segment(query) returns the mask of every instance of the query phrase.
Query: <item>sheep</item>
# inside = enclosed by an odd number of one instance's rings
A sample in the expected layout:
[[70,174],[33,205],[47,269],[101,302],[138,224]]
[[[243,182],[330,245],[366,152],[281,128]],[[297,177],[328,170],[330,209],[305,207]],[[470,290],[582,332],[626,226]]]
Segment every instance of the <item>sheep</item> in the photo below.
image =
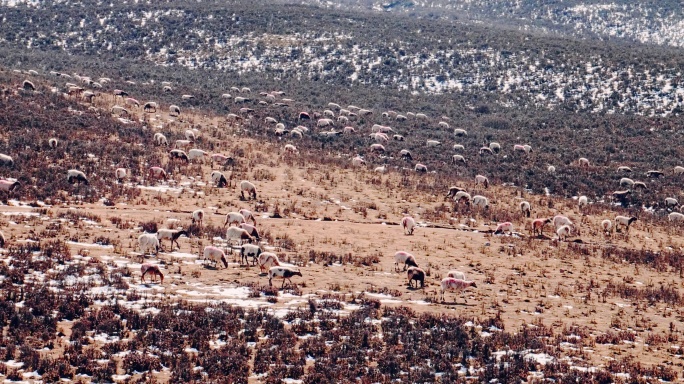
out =
[[361,116],[366,116],[374,114],[372,110],[364,109],[359,109],[358,114]]
[[192,222],[193,224],[197,223],[200,227],[202,226],[204,217],[205,215],[204,211],[202,209],[198,209],[192,212]]
[[555,215],[552,220],[554,227],[556,230],[562,226],[565,225],[574,226],[574,225],[571,220],[567,217],[562,215]]
[[323,111],[323,115],[326,116],[333,117],[334,119],[335,115],[334,112],[331,110],[326,109],[326,110]]
[[352,165],[356,167],[360,167],[361,166],[366,165],[366,161],[362,158],[359,156],[357,156],[352,159]]
[[471,199],[472,199],[470,194],[464,191],[459,191],[454,195],[453,200],[457,203],[461,203],[459,202],[464,201],[466,205],[470,205]]
[[350,126],[347,126],[343,128],[343,133],[347,134],[351,133],[355,133],[356,132],[355,128]]
[[486,154],[493,155],[494,153],[492,149],[486,146],[485,147],[481,147],[479,150],[479,155],[481,155],[481,156]]
[[677,207],[679,204],[677,199],[669,197],[664,200],[666,208],[668,208]]
[[167,174],[165,170],[159,167],[154,166],[149,169],[148,176],[151,179],[162,179],[166,180],[167,178]]
[[650,170],[646,172],[646,176],[650,178],[658,178],[663,175],[664,175],[664,172],[655,170]]
[[179,106],[175,105],[170,105],[169,110],[169,114],[172,116],[176,117],[180,115],[181,114],[181,110]]
[[465,147],[463,145],[459,144],[454,144],[453,146],[453,150],[456,151],[464,151],[465,149]]
[[304,112],[300,112],[299,115],[299,119],[302,120],[310,120],[311,118],[309,114],[310,113]]
[[673,174],[678,175],[680,175],[684,173],[684,167],[680,166],[675,166],[673,170]]
[[532,151],[530,146],[528,145],[520,145],[516,144],[515,146],[514,144],[514,153],[517,152],[525,152],[523,153],[528,154]]
[[182,162],[188,163],[189,161],[188,155],[183,151],[178,149],[174,149],[169,152],[170,157],[172,161],[177,160],[184,161]]
[[446,291],[454,291],[460,293],[469,287],[477,288],[476,282],[472,281],[468,281],[447,277],[442,279],[440,283],[442,301],[444,301],[444,296]]
[[140,250],[144,255],[147,251],[152,250],[156,256],[160,249],[160,243],[158,238],[156,234],[148,233],[144,233],[138,237],[138,243]]
[[6,243],[6,239],[3,233],[0,230],[0,248],[4,248]]
[[466,280],[466,277],[464,273],[460,271],[455,270],[451,270],[447,273],[447,277],[463,280]]
[[393,140],[398,141],[405,141],[405,137],[401,135],[397,134],[393,135]]
[[8,192],[8,198],[10,193],[21,186],[21,185],[18,181],[14,180],[0,179],[0,191]]
[[400,154],[401,159],[408,161],[413,160],[412,154],[409,150],[405,149],[403,149],[399,152]]
[[184,230],[159,229],[157,233],[157,237],[160,241],[160,245],[163,239],[169,239],[170,241],[171,250],[173,251],[173,243],[175,242],[180,251],[180,246],[177,240],[182,235],[189,236],[189,234]]
[[389,139],[388,135],[383,133],[378,132],[376,133],[371,133],[369,136],[369,137],[377,142],[386,141],[384,142],[389,141]]
[[251,93],[251,89],[248,87],[243,87],[241,90],[242,93]]
[[257,259],[262,252],[261,248],[257,245],[251,244],[246,244],[241,246],[240,253],[241,257],[240,262],[244,260],[247,265],[249,264],[248,259],[250,257],[252,257],[252,265],[256,265]]
[[125,178],[126,178],[127,174],[127,172],[125,168],[117,168],[115,171],[115,176],[117,183],[122,183]]
[[196,138],[195,131],[191,129],[187,129],[189,130],[185,130],[184,135],[186,139],[187,140],[191,142],[195,142]]
[[284,148],[285,153],[292,154],[298,154],[298,150],[297,149],[294,145],[290,144],[286,144]]
[[374,170],[374,172],[381,173],[386,173],[387,171],[387,165],[383,165],[383,166],[376,167]]
[[673,212],[668,215],[668,220],[671,222],[680,221],[684,221],[684,214],[677,212]]
[[489,209],[489,202],[487,198],[483,196],[479,195],[473,196],[472,203],[473,207],[485,209]]
[[450,127],[448,123],[443,121],[440,121],[438,124],[439,127],[449,129]]
[[159,146],[163,145],[168,146],[168,141],[165,135],[161,133],[157,132],[154,136],[154,143]]
[[274,266],[280,266],[280,262],[276,254],[271,252],[263,252],[258,256],[257,263],[261,273],[265,273],[265,270],[270,268]]
[[317,127],[321,128],[331,126],[333,126],[333,120],[325,118],[321,119],[319,119],[317,123]]
[[556,170],[555,166],[551,165],[550,164],[547,168],[547,172],[552,174],[556,172]]
[[296,276],[303,276],[299,269],[293,267],[276,266],[269,268],[269,286],[272,286],[272,278],[283,278],[283,284],[280,289],[284,288],[285,280],[289,281],[289,284],[292,286],[291,277]]
[[458,137],[466,136],[468,135],[466,130],[456,128],[458,129],[454,129],[454,135]]
[[510,222],[505,222],[497,225],[496,230],[495,228],[494,234],[504,234],[502,233],[507,232],[510,234],[514,233],[513,232],[513,224]]
[[222,172],[218,171],[212,171],[211,175],[211,179],[217,188],[222,188],[226,186],[228,182],[225,176]]
[[635,180],[633,187],[634,189],[641,188],[644,190],[648,189],[647,188],[646,184],[644,182],[636,181]]
[[578,164],[580,168],[588,168],[590,165],[590,163],[588,159],[583,157],[578,159]]
[[410,216],[406,216],[402,218],[401,223],[403,229],[405,234],[408,235],[412,235],[413,233],[414,228],[416,227],[416,223],[414,219]]
[[147,274],[151,274],[154,279],[155,276],[160,278],[160,284],[163,284],[164,279],[164,275],[161,271],[158,265],[148,264],[149,263],[145,263],[141,265],[141,281],[144,285],[145,283],[145,277]]
[[248,234],[254,238],[254,239],[259,240],[260,238],[259,232],[255,226],[247,223],[241,223],[239,226],[240,228],[245,230]]
[[228,263],[226,259],[224,251],[216,247],[212,246],[205,246],[203,251],[204,261],[208,260],[212,262],[216,268],[219,262],[223,262],[225,268],[228,268]]
[[48,141],[48,145],[51,149],[55,149],[57,147],[58,143],[58,139],[56,138],[50,138]]
[[501,149],[501,145],[499,143],[495,142],[491,142],[489,145],[489,148],[496,153],[499,153]]
[[203,160],[205,156],[209,155],[208,153],[200,149],[191,149],[190,150],[187,155],[189,160]]
[[432,147],[441,146],[441,142],[440,142],[436,140],[427,140],[426,144],[428,148],[429,147]]
[[418,266],[415,260],[415,256],[407,252],[403,251],[399,251],[394,254],[395,266],[395,272],[400,264],[403,263],[404,265],[403,271],[405,271],[409,266],[418,267]]
[[412,281],[415,280],[416,282],[416,287],[414,288],[418,288],[418,282],[420,282],[420,287],[424,289],[424,282],[426,274],[424,270],[420,268],[411,266],[413,267],[408,268],[407,273],[409,287],[413,287],[412,285]]
[[250,197],[256,200],[257,198],[257,194],[255,185],[248,181],[244,180],[240,182],[241,197],[244,201],[245,198],[244,193],[247,192]]
[[583,195],[578,198],[578,208],[581,209],[585,206],[588,205],[588,197]]
[[125,91],[117,89],[116,88],[113,92],[113,93],[115,96],[126,97],[130,95]]
[[139,108],[140,106],[140,102],[134,98],[128,97],[124,99],[124,102],[129,105],[133,105]]
[[143,107],[143,111],[149,113],[154,113],[157,111],[158,105],[156,102],[149,101],[145,103]]
[[563,241],[563,240],[567,241],[567,237],[571,234],[572,230],[572,227],[568,225],[564,225],[559,228],[556,231],[558,238],[559,241]]
[[461,162],[465,165],[467,165],[467,163],[464,157],[465,156],[459,155],[453,155],[452,158],[452,163],[455,164],[459,162]]
[[612,233],[612,227],[613,229],[612,221],[609,219],[605,219],[600,223],[602,231],[603,229],[604,234],[608,234]]
[[237,227],[238,226],[242,223],[246,223],[245,218],[241,213],[237,212],[229,212],[226,216],[225,222],[224,223],[224,227],[227,225],[231,225],[235,222]]
[[543,235],[543,227],[547,224],[551,223],[554,220],[551,218],[544,219],[538,218],[539,219],[535,219],[532,223],[532,229],[533,235],[536,235],[538,230],[539,231],[539,235]]
[[523,201],[519,203],[519,206],[523,215],[524,216],[528,218],[530,217],[531,213],[531,206],[529,202],[527,201]]
[[234,99],[234,103],[237,104],[245,103],[251,100],[248,98],[243,97],[239,96],[236,96]]
[[175,141],[175,147],[176,149],[181,148],[189,148],[192,143],[192,141],[184,139],[179,139]]
[[630,167],[626,166],[620,166],[617,168],[617,172],[620,173],[620,172],[625,173],[631,173],[632,171],[632,169]]
[[631,191],[629,190],[625,190],[621,191],[615,191],[611,194],[616,198],[622,200],[626,199],[627,195],[631,194]]
[[82,183],[89,186],[89,182],[84,173],[78,170],[74,169],[70,169],[67,173],[67,181],[71,184],[73,184],[77,182],[79,185]]
[[399,114],[398,114],[395,119],[397,121],[405,121],[407,120],[407,116]]
[[0,166],[4,166],[13,167],[14,165],[14,161],[12,157],[8,155],[4,154],[0,154]]
[[633,222],[637,220],[637,218],[635,217],[628,217],[619,215],[615,217],[615,228],[616,232],[620,232],[621,228],[623,227],[625,228],[625,232],[629,232],[629,228],[632,223]]
[[36,89],[34,83],[28,80],[24,80],[22,84],[22,89],[26,91],[35,91]]
[[250,221],[255,225],[257,224],[256,219],[254,215],[250,210],[244,209],[240,209],[238,212],[244,216],[245,222]]
[[626,187],[630,188],[633,187],[634,183],[635,183],[634,180],[624,177],[620,179],[619,183],[621,187]]
[[419,163],[415,165],[414,169],[416,172],[427,173],[428,171],[427,167],[424,165],[420,163]]
[[485,188],[488,188],[489,184],[488,178],[482,175],[476,175],[475,180],[476,178],[476,185],[483,184]]
[[416,113],[415,116],[417,119],[422,120],[428,120],[428,116],[426,114],[422,113]]
[[224,168],[229,165],[233,166],[234,160],[232,157],[223,155],[224,154],[219,154],[215,153],[210,156],[212,163],[214,162],[218,162],[222,164]]
[[385,148],[383,145],[379,144],[372,144],[370,147],[370,151],[373,152],[385,152]]
[[455,186],[451,186],[449,189],[449,191],[445,197],[447,198],[451,198],[455,196],[458,192],[465,192],[465,189]]
[[237,241],[241,242],[246,239],[250,244],[254,239],[245,229],[236,227],[229,227],[226,231],[226,240],[230,241],[235,240],[239,240]]

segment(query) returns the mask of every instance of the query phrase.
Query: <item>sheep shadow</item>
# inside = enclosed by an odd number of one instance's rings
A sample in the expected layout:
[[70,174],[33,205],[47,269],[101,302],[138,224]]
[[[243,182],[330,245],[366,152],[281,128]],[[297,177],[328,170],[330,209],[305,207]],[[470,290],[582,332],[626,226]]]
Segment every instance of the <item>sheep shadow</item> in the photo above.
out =
[[469,304],[466,302],[459,303],[458,301],[447,302],[443,300],[437,303],[446,306],[454,307],[458,306],[463,307],[474,307],[477,305],[475,304]]
[[426,288],[424,287],[417,287],[409,286],[407,285],[406,287],[408,291],[413,291],[411,292],[418,291],[422,291]]

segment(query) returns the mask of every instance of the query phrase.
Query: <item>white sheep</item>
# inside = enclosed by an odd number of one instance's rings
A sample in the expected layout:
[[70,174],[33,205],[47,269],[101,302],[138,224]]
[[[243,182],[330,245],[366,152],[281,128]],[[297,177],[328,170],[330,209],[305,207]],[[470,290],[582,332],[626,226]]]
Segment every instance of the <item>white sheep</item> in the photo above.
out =
[[379,144],[375,143],[377,144],[372,144],[370,147],[371,152],[385,152],[385,148],[383,145]]
[[468,205],[469,205],[472,199],[470,194],[464,191],[459,191],[454,195],[453,200],[458,203],[462,201],[466,202],[464,203]]
[[51,149],[55,149],[57,147],[58,143],[58,139],[56,138],[50,138],[48,142],[48,144]]
[[73,184],[77,182],[79,185],[82,183],[86,185],[90,184],[87,178],[84,173],[78,170],[72,169],[67,171],[67,181],[71,184]]
[[612,231],[613,225],[611,220],[609,219],[605,219],[600,223],[602,231],[603,229],[604,234],[608,234],[612,233]]
[[516,144],[515,146],[514,144],[514,153],[517,152],[524,152],[525,154],[529,154],[532,150],[531,151],[531,146],[527,145],[520,145]]
[[475,195],[472,199],[472,206],[478,208],[484,209],[488,209],[489,207],[489,202],[487,198],[483,196],[479,195]]
[[491,142],[489,145],[489,148],[496,153],[499,153],[501,149],[501,145],[499,143],[495,142]]
[[246,223],[248,221],[253,223],[255,225],[257,224],[255,216],[250,210],[244,209],[240,209],[238,212],[242,215]]
[[493,155],[494,153],[492,149],[486,146],[479,148],[479,155],[487,155],[485,154]]
[[401,223],[403,229],[405,234],[408,235],[412,235],[413,233],[414,228],[416,227],[416,223],[414,219],[410,216],[406,216],[402,218]]
[[143,254],[143,255],[147,252],[151,250],[154,254],[158,253],[160,248],[160,244],[156,234],[146,233],[138,236],[138,242],[140,250]]
[[450,127],[448,123],[443,121],[440,121],[438,124],[439,127],[449,129]]
[[303,276],[299,269],[293,267],[277,266],[269,268],[269,286],[272,286],[272,278],[279,278],[283,279],[283,284],[280,289],[284,288],[285,280],[289,281],[289,284],[292,285],[291,277],[296,276]]
[[514,233],[513,232],[513,224],[510,222],[505,222],[497,225],[496,230],[495,228],[494,234],[504,234],[502,233],[507,232],[510,234]]
[[635,182],[635,181],[629,178],[624,177],[620,179],[619,183],[621,187],[626,187],[630,188],[634,186]]
[[196,136],[194,131],[190,129],[189,129],[184,132],[184,133],[186,140],[193,142],[196,140]]
[[259,232],[255,226],[255,225],[250,224],[246,223],[241,223],[239,227],[242,229],[246,230],[248,234],[254,238],[254,239],[259,240],[260,238]]
[[181,113],[180,107],[176,105],[170,105],[169,108],[169,115],[172,116],[176,117],[180,115]]
[[631,173],[632,171],[632,169],[630,167],[626,166],[620,166],[617,168],[617,172],[627,173]]
[[673,172],[675,175],[679,175],[684,174],[684,167],[680,166],[675,166],[673,170]]
[[250,244],[246,244],[241,246],[240,253],[241,257],[240,262],[244,260],[245,264],[249,264],[248,258],[251,257],[253,260],[252,264],[255,265],[259,256],[262,252],[262,249],[258,245]]
[[452,291],[460,293],[466,289],[470,287],[478,288],[474,281],[468,281],[447,277],[440,281],[441,297],[442,301],[444,301],[444,296],[446,291]]
[[447,273],[447,277],[463,280],[466,280],[466,277],[464,273],[460,271],[456,270],[451,270]]
[[187,154],[189,160],[203,160],[207,155],[208,157],[209,153],[200,149],[190,149]]
[[173,242],[177,245],[180,251],[180,246],[178,242],[178,238],[182,235],[189,236],[189,235],[185,230],[159,229],[156,235],[160,242],[160,245],[163,239],[169,239],[170,243],[171,250],[173,251]]
[[452,158],[452,163],[457,164],[455,163],[461,162],[465,165],[467,165],[467,163],[464,157],[465,156],[459,155],[453,155]]
[[521,202],[520,202],[519,206],[523,215],[529,218],[531,214],[531,206],[529,202],[527,201],[523,201]]
[[588,197],[583,195],[578,198],[578,205],[579,209],[581,209],[585,206],[588,205]]
[[377,167],[374,170],[374,172],[380,173],[384,173],[383,174],[387,172],[387,166],[385,165]]
[[227,225],[231,226],[235,222],[237,227],[238,226],[242,223],[246,223],[245,218],[241,213],[237,212],[229,212],[226,216],[226,218],[224,223],[224,227]]
[[194,211],[193,211],[191,216],[192,218],[192,222],[193,224],[197,223],[201,228],[203,221],[205,214],[203,210],[202,209],[198,209]]
[[465,147],[463,145],[459,144],[454,144],[453,146],[453,150],[456,151],[464,151],[465,149]]
[[256,200],[257,198],[257,194],[255,185],[249,181],[243,180],[240,184],[241,195],[242,199],[245,199],[244,193],[247,192],[250,197]]
[[441,142],[436,140],[427,140],[426,144],[428,148],[429,147],[433,147],[440,146],[441,144]]
[[245,229],[236,227],[229,227],[226,231],[226,240],[230,241],[237,240],[241,242],[244,240],[246,240],[251,243],[254,239]]
[[417,163],[414,168],[415,171],[417,172],[426,173],[428,172],[428,168],[423,164],[419,163]]
[[217,247],[211,246],[206,246],[203,251],[204,261],[208,260],[213,263],[216,268],[219,262],[223,262],[225,268],[229,267],[225,256],[225,252]]
[[296,155],[298,152],[297,148],[294,145],[290,144],[286,144],[284,148],[285,153]]
[[8,155],[4,154],[0,154],[0,166],[7,166],[11,167],[14,165],[14,161],[12,157]]
[[405,149],[403,149],[399,152],[401,159],[406,160],[408,161],[413,160],[412,154],[409,150]]
[[567,217],[562,215],[557,215],[553,217],[552,222],[556,230],[562,226],[565,225],[574,226],[574,225],[571,220]]
[[228,182],[225,176],[222,172],[218,171],[212,171],[211,175],[211,179],[214,184],[219,188],[222,188],[226,186]]
[[395,272],[398,268],[399,264],[404,264],[403,270],[406,270],[408,266],[418,267],[414,256],[407,252],[403,251],[399,251],[394,254],[395,266]]
[[684,214],[677,212],[673,212],[668,215],[668,220],[671,222],[680,222],[684,221]]
[[568,225],[563,225],[556,230],[556,232],[560,241],[566,240],[567,242],[567,237],[571,234],[572,230],[572,227]]
[[358,167],[362,166],[366,164],[366,161],[358,155],[352,159],[352,164],[354,167]]
[[551,165],[550,164],[547,168],[547,172],[552,174],[556,172],[556,170],[555,166]]
[[578,159],[578,163],[579,167],[584,168],[588,168],[590,165],[590,163],[588,159],[583,157]]
[[476,178],[476,185],[483,184],[485,188],[488,188],[489,184],[488,178],[482,175],[476,175],[475,180]]
[[276,254],[271,252],[262,252],[258,257],[257,262],[261,273],[265,273],[265,270],[269,269],[274,266],[280,266],[280,262]]
[[620,215],[615,217],[615,228],[616,232],[619,232],[623,226],[625,228],[625,232],[629,232],[629,228],[632,223],[633,222],[637,220],[637,218],[636,217],[632,217],[622,216]]
[[458,129],[454,129],[454,135],[458,137],[465,136],[467,136],[468,135],[466,130],[456,128]]
[[168,146],[168,141],[165,135],[159,132],[156,132],[154,136],[154,143],[159,146],[162,145]]
[[126,178],[127,174],[127,172],[125,168],[117,168],[115,171],[115,176],[117,183],[122,183],[125,178]]
[[668,197],[669,198],[665,198],[665,204],[666,208],[670,208],[679,206],[678,200],[676,198]]

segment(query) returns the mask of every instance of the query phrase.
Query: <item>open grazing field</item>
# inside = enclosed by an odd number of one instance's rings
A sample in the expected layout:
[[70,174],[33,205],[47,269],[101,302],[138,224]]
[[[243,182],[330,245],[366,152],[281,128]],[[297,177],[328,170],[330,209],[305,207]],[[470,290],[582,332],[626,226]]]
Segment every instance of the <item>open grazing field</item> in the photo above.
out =
[[[2,175],[8,182],[1,195],[0,224],[5,240],[1,255],[0,316],[4,330],[0,343],[0,373],[8,381],[259,383],[422,382],[652,382],[682,379],[683,312],[681,224],[673,220],[679,204],[665,204],[665,197],[679,197],[682,176],[675,171],[680,149],[670,142],[679,118],[655,122],[643,117],[641,128],[615,139],[614,123],[622,118],[595,118],[596,127],[582,131],[540,120],[535,132],[511,124],[465,127],[449,116],[421,116],[412,111],[373,110],[331,105],[307,108],[272,89],[239,89],[241,100],[227,99],[228,114],[187,108],[178,94],[178,110],[163,102],[154,111],[134,94],[116,96],[128,84],[120,79],[95,79],[102,89],[72,75],[7,70],[0,72],[0,152],[12,158],[3,158]],[[252,212],[260,237],[252,242],[302,273],[288,284],[261,271],[252,257],[242,260],[240,240],[227,238],[226,214],[243,209]],[[572,223],[569,235],[560,240],[551,222],[540,236],[531,232],[532,219],[565,215]],[[396,251],[410,252],[425,275],[423,287],[409,283],[404,264],[394,265]],[[161,233],[164,229],[185,230],[175,243],[162,238],[159,253],[138,246],[142,233]],[[450,270],[462,271],[476,286],[442,295],[440,283]],[[173,150],[203,149],[203,158],[185,160],[169,156]],[[225,252],[225,263],[205,260],[203,250],[212,244]],[[142,282],[141,264],[154,266],[164,275],[163,283],[149,274]],[[467,190],[473,201],[446,196],[452,185]],[[256,185],[256,198],[239,192],[243,179]],[[627,228],[615,229],[617,216],[637,217]],[[411,236],[400,223],[408,215],[417,221]],[[67,178],[70,170],[81,170],[87,181]],[[494,233],[498,225],[509,221],[513,231]],[[226,177],[220,188],[210,174],[219,171]],[[145,84],[151,94],[171,84]],[[153,177],[152,167],[159,167],[168,177]],[[528,218],[520,208],[524,200],[532,207]],[[202,223],[192,221],[195,210],[203,210]],[[487,197],[487,208],[478,205],[476,195]],[[126,176],[117,181],[115,169],[124,167]],[[605,232],[601,221],[608,219],[614,228]],[[630,166],[633,172],[618,173],[618,166]],[[475,175],[486,175],[488,183],[477,183]],[[613,191],[630,190],[623,199]],[[532,151],[513,149],[528,143]],[[212,153],[227,156],[214,162]],[[428,172],[414,170],[420,162]],[[159,144],[159,132],[169,144]]]

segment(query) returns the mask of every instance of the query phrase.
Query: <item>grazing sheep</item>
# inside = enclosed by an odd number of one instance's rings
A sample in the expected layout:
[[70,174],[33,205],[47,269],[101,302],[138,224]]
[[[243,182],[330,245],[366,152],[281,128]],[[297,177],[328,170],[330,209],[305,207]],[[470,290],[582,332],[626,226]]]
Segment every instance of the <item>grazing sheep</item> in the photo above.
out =
[[374,170],[374,172],[383,173],[383,174],[387,172],[387,165],[383,165],[383,166],[376,167]]
[[370,151],[373,152],[385,152],[385,148],[383,145],[379,144],[375,143],[377,144],[372,144],[370,147]]
[[389,138],[387,134],[379,132],[375,133],[371,133],[369,136],[369,137],[377,142],[382,142],[382,141],[386,142],[389,141]]
[[193,142],[189,140],[183,139],[179,139],[175,141],[175,148],[188,148]]
[[567,241],[567,237],[571,234],[572,230],[572,227],[568,225],[564,225],[559,228],[556,231],[558,238],[559,241],[563,241],[563,240]]
[[403,270],[406,270],[408,266],[418,267],[418,266],[415,260],[415,256],[407,252],[403,251],[399,251],[394,254],[395,264],[395,272],[398,268],[399,264],[404,264]]
[[514,233],[513,232],[513,224],[510,222],[505,222],[497,225],[496,230],[495,228],[494,234],[504,234],[502,233],[507,232],[510,234]]
[[401,135],[396,134],[394,135],[393,136],[393,140],[398,141],[405,141],[405,137]]
[[181,110],[179,106],[175,105],[170,105],[169,110],[169,114],[172,116],[176,117],[180,115],[181,114]]
[[416,227],[416,223],[414,219],[410,216],[406,216],[402,218],[401,223],[402,227],[404,231],[405,235],[412,235],[415,227]]
[[140,106],[140,102],[134,98],[128,97],[124,99],[125,103],[129,105],[134,105],[134,106],[139,108]]
[[642,188],[644,190],[648,189],[647,188],[646,184],[643,182],[635,181],[633,187],[635,190],[639,188]]
[[352,159],[352,165],[356,167],[360,167],[361,166],[366,165],[366,161],[358,155]]
[[35,84],[32,82],[28,80],[24,80],[22,84],[22,89],[28,91],[35,91],[36,89]]
[[457,203],[461,203],[459,202],[464,201],[466,205],[470,205],[470,203],[472,199],[470,194],[464,191],[459,191],[461,192],[458,192],[454,195],[453,200]]
[[289,281],[289,284],[292,285],[291,277],[296,276],[303,276],[299,269],[293,267],[277,266],[269,268],[269,286],[272,286],[272,278],[279,278],[283,279],[283,284],[280,289],[284,288],[285,280]]
[[679,222],[684,221],[684,214],[677,212],[673,212],[668,215],[669,222],[675,222],[675,221]]
[[529,202],[527,201],[524,201],[520,202],[519,206],[523,215],[524,216],[529,218],[531,214],[531,206]]
[[475,195],[472,199],[472,206],[477,208],[488,209],[489,209],[489,203],[487,198],[483,196],[479,195]]
[[151,179],[162,179],[166,180],[167,178],[167,174],[165,170],[159,167],[154,166],[149,169],[148,176]]
[[189,161],[188,155],[183,151],[178,149],[174,149],[169,152],[169,153],[171,160],[179,160],[188,163]]
[[240,209],[238,212],[243,215],[245,222],[250,221],[255,225],[257,224],[256,219],[254,215],[250,210],[244,209]]
[[266,123],[274,124],[278,123],[277,119],[274,118],[269,116],[270,117],[266,117],[265,120]]
[[440,284],[441,292],[441,298],[444,302],[444,296],[446,291],[453,291],[458,293],[462,292],[469,287],[477,288],[476,282],[472,281],[468,281],[447,277],[442,279]]
[[634,186],[635,181],[629,178],[624,177],[620,179],[619,183],[621,187],[626,187],[630,188]]
[[456,194],[460,192],[465,192],[465,189],[455,186],[450,186],[448,194],[444,197],[449,198],[455,197]]
[[141,265],[141,281],[144,285],[145,283],[145,277],[147,274],[151,274],[153,278],[157,276],[160,280],[160,284],[163,284],[164,279],[164,275],[161,271],[158,265],[148,264],[149,263],[145,263]]
[[293,154],[294,155],[298,154],[298,150],[297,149],[294,145],[290,144],[286,144],[284,148],[285,153]]
[[187,129],[189,130],[185,130],[184,135],[186,139],[187,140],[191,142],[195,142],[196,138],[195,131],[191,129]]
[[626,166],[620,166],[617,168],[617,172],[627,173],[631,173],[632,171],[632,169],[630,167]]
[[482,175],[476,175],[475,180],[476,178],[476,185],[483,184],[485,188],[488,188],[489,184],[488,178]]
[[222,262],[225,268],[228,268],[228,263],[226,259],[224,251],[216,247],[212,246],[206,246],[203,251],[204,261],[208,260],[212,262],[217,269],[218,262]]
[[466,136],[468,135],[466,130],[456,128],[458,129],[454,129],[454,135],[458,137]]
[[551,165],[550,164],[547,168],[547,172],[552,174],[556,172],[556,170],[555,166]]
[[173,242],[177,245],[180,251],[180,246],[177,240],[182,235],[189,236],[189,234],[184,230],[159,229],[157,233],[157,237],[160,241],[160,245],[163,239],[170,239],[170,245],[172,252],[173,250]]
[[240,262],[245,261],[245,264],[249,264],[248,259],[250,256],[252,259],[252,265],[256,265],[257,259],[262,252],[261,248],[257,245],[251,244],[246,244],[241,246],[240,254],[241,256]]
[[494,154],[493,150],[491,148],[484,146],[486,147],[481,147],[479,150],[479,155],[483,155],[487,154],[492,155]]
[[424,165],[420,163],[419,163],[415,165],[414,169],[416,172],[427,173],[428,171],[427,167]]
[[578,159],[578,164],[580,168],[588,168],[590,165],[590,163],[588,159],[583,157]]
[[543,235],[543,227],[547,224],[551,223],[553,220],[552,218],[548,218],[546,219],[535,219],[532,223],[532,224],[533,235],[536,235],[538,230],[539,231],[539,235]]
[[410,151],[406,149],[402,149],[400,152],[400,155],[401,159],[408,161],[414,160]]
[[160,247],[160,243],[158,238],[156,234],[144,233],[138,237],[138,243],[140,250],[144,255],[147,251],[152,250],[154,254],[158,254]]
[[238,240],[240,243],[244,240],[246,240],[250,243],[254,242],[254,238],[244,229],[236,227],[229,227],[226,231],[226,240],[230,241],[234,240]]
[[666,208],[670,208],[679,206],[678,199],[669,197],[664,200]]
[[466,277],[464,273],[460,271],[455,270],[451,270],[447,273],[447,277],[463,280],[466,280]]
[[418,282],[420,282],[420,287],[424,289],[424,282],[426,274],[424,270],[420,268],[411,266],[413,267],[408,267],[407,274],[409,287],[413,287],[412,283],[414,279],[416,282],[416,287],[414,288],[418,288]]
[[226,216],[225,222],[224,223],[224,227],[227,225],[231,225],[235,222],[237,227],[238,226],[242,223],[246,223],[245,218],[241,213],[237,212],[229,212]]
[[496,153],[499,153],[501,149],[501,145],[499,143],[495,142],[491,142],[489,145],[489,148]]
[[309,114],[310,113],[304,112],[300,112],[299,117],[300,120],[310,120],[311,118]]
[[258,265],[261,273],[265,273],[266,269],[269,269],[274,266],[280,266],[280,262],[276,254],[271,252],[262,252],[259,256],[257,260]]
[[628,217],[619,215],[615,217],[615,228],[616,232],[620,232],[621,228],[623,227],[625,228],[625,232],[629,232],[629,228],[632,223],[633,222],[637,220],[637,218],[635,217]]
[[459,155],[453,155],[452,158],[452,163],[457,164],[455,163],[461,162],[465,165],[467,165],[467,163],[464,157],[465,156]]
[[198,209],[192,212],[192,222],[193,224],[197,223],[200,227],[203,225],[203,221],[205,214],[203,210],[202,209]]
[[459,144],[454,144],[453,146],[453,150],[456,151],[464,151],[465,149],[465,147],[463,145]]
[[12,157],[5,154],[0,154],[0,166],[6,166],[10,167],[14,166],[14,161]]
[[343,129],[343,133],[345,134],[354,133],[356,132],[356,129],[353,127],[349,126],[345,126]]
[[116,88],[113,92],[113,93],[115,96],[126,97],[130,95],[125,91],[117,89]]
[[676,175],[680,175],[684,173],[684,167],[680,166],[675,166],[673,170],[673,173]]
[[321,119],[319,119],[317,123],[317,127],[321,128],[331,126],[333,126],[333,120],[325,118]]
[[449,129],[450,127],[448,123],[443,121],[440,121],[438,124],[439,127]]
[[205,156],[210,155],[207,152],[200,149],[191,149],[188,153],[188,159],[191,160],[203,160]]
[[161,133],[157,132],[154,136],[154,143],[159,146],[162,145],[168,146],[168,141],[165,135]]
[[229,183],[228,182],[225,176],[222,172],[218,171],[212,171],[211,176],[212,183],[214,183],[216,187],[221,188],[225,187]]
[[256,200],[257,198],[257,194],[255,185],[248,181],[244,180],[240,182],[241,197],[244,201],[245,198],[244,193],[247,192],[250,197]]
[[588,197],[583,195],[578,198],[578,205],[579,209],[581,209],[585,206],[588,205]]
[[14,180],[0,179],[0,191],[8,192],[8,196],[9,198],[9,194],[21,186],[21,185],[18,181]]
[[248,232],[250,236],[251,236],[257,240],[261,239],[260,238],[259,232],[255,226],[247,223],[241,223],[239,227],[244,230]]
[[428,116],[426,114],[422,113],[416,113],[415,116],[418,120],[428,120]]
[[650,170],[646,172],[646,176],[650,178],[659,178],[659,177],[664,175],[664,172],[655,170]]
[[626,199],[627,195],[631,194],[631,190],[624,190],[622,191],[615,191],[611,194],[616,198],[622,200]]
[[531,146],[527,145],[520,145],[516,144],[515,146],[514,144],[514,153],[517,152],[524,152],[525,154],[529,154],[532,150],[531,151]]
[[154,113],[157,111],[158,105],[156,102],[149,101],[145,103],[143,107],[143,111],[149,113]]
[[601,229],[603,230],[604,234],[611,234],[612,232],[613,224],[612,226],[612,221],[609,219],[604,219],[601,223]]
[[57,147],[58,143],[58,139],[56,138],[51,138],[48,140],[48,144],[51,149],[55,149]]
[[127,176],[127,172],[125,168],[117,168],[115,171],[115,176],[117,183],[122,183]]
[[429,147],[432,147],[441,146],[441,142],[440,142],[436,140],[427,140],[426,144],[428,148]]
[[89,182],[84,173],[80,171],[73,169],[70,170],[68,170],[67,175],[67,181],[71,184],[73,184],[77,182],[79,185],[82,183],[89,186]]
[[552,221],[556,230],[562,226],[565,225],[574,226],[574,225],[571,220],[567,217],[562,215],[557,215],[553,217]]

